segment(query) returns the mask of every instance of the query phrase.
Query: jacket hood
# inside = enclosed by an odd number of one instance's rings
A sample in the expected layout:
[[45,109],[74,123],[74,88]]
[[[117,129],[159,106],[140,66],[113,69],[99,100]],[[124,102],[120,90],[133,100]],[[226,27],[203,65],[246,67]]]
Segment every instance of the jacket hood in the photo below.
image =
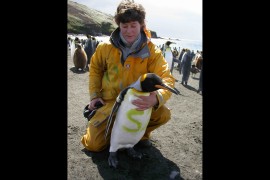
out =
[[[147,44],[149,42],[147,37],[144,31],[141,31],[141,40],[135,50],[132,54],[132,56],[137,57],[141,57],[143,59],[150,56],[150,52],[148,47]],[[120,33],[120,29],[119,27],[113,31],[110,37],[110,41],[116,48],[120,49],[120,46],[124,46],[123,42],[121,41],[119,33]]]

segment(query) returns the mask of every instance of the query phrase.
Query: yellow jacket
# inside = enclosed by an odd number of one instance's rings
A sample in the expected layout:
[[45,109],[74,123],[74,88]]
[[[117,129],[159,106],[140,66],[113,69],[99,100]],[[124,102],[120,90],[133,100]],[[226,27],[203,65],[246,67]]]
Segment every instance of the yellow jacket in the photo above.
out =
[[[154,45],[146,36],[142,30],[142,41],[138,49],[137,49],[127,57],[125,61],[121,61],[122,53],[120,46],[119,39],[119,28],[112,33],[109,42],[101,42],[98,46],[90,61],[89,78],[89,84],[90,100],[99,97],[106,101],[114,101],[120,92],[122,90],[137,80],[142,74],[147,73],[154,73],[160,76],[169,86],[174,87],[175,83],[175,80],[171,73],[168,65],[162,54],[161,50]],[[166,101],[171,97],[171,92],[166,90],[160,89],[158,91],[158,95],[159,107],[166,103]]]

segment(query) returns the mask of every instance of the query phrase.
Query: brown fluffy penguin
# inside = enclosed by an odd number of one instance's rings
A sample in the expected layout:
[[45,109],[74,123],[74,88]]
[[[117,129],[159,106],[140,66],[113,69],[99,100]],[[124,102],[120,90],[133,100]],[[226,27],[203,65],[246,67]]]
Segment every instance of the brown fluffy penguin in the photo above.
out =
[[87,58],[86,52],[84,50],[80,44],[77,44],[77,48],[76,48],[74,53],[73,60],[74,65],[77,70],[84,70],[85,66],[86,66]]

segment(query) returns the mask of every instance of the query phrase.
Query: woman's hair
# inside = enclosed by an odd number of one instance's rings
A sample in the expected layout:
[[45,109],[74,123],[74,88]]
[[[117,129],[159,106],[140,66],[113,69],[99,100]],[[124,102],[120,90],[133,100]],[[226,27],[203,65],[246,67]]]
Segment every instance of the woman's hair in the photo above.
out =
[[141,25],[145,26],[145,21],[144,23],[146,13],[144,7],[140,4],[134,2],[134,0],[125,0],[121,1],[117,8],[117,12],[116,12],[114,17],[117,24],[119,27],[120,22],[123,23],[125,23],[133,21],[138,21]]

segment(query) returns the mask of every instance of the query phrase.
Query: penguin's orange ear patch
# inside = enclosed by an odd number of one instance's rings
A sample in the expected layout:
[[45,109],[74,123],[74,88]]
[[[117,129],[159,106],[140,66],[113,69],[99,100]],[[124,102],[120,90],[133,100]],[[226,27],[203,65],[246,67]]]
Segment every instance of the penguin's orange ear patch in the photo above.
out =
[[159,89],[163,89],[167,90],[168,89],[160,85],[155,85],[155,87]]
[[141,80],[141,82],[145,80],[147,76],[147,74],[143,74],[145,75],[142,75],[140,82]]

